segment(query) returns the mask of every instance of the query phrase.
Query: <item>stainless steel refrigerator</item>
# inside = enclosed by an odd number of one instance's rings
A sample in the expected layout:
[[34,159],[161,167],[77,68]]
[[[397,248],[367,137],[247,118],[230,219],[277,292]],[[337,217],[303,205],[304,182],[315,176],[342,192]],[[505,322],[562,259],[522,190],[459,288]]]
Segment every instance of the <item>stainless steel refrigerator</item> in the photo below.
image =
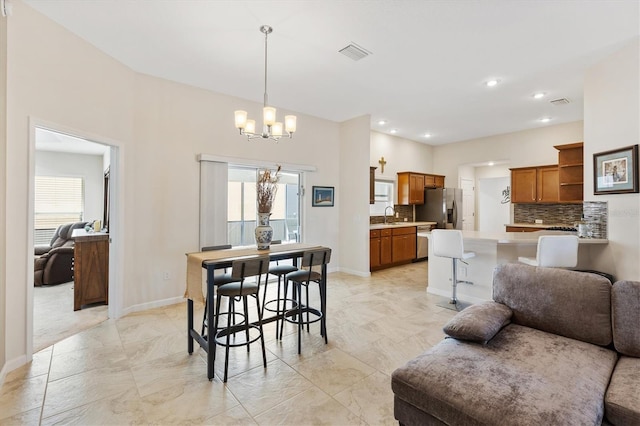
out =
[[416,206],[416,221],[424,221],[437,222],[437,228],[444,229],[458,229],[462,230],[463,216],[462,203],[463,199],[462,194],[462,189],[456,188],[438,188],[434,189],[425,189],[425,204]]

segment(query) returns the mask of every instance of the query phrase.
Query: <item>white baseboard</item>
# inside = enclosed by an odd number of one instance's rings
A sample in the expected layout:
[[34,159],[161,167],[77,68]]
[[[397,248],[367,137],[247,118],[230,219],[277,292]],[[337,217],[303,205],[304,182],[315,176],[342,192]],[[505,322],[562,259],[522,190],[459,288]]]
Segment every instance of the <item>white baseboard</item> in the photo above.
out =
[[186,298],[178,296],[176,297],[154,301],[135,305],[128,307],[123,309],[122,316],[132,313],[165,306],[176,304],[182,302],[186,302]]
[[6,362],[3,367],[0,371],[0,389],[3,385],[5,380],[8,373],[24,365],[28,362],[26,355],[22,355]]
[[368,272],[364,272],[351,269],[347,268],[345,268],[339,267],[341,268],[337,268],[336,273],[337,271],[342,272],[349,273],[349,274],[361,277],[370,277],[372,273]]

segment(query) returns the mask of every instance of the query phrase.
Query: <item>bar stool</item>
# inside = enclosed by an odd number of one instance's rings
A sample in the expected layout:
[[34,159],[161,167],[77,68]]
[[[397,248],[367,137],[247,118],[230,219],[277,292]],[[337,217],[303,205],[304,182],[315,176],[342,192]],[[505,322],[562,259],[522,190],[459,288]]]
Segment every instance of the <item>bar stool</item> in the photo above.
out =
[[457,285],[461,283],[468,284],[474,283],[457,279],[457,262],[459,260],[466,264],[465,260],[476,256],[474,252],[464,252],[463,237],[461,230],[445,229],[437,229],[431,231],[431,235],[433,254],[442,257],[447,257],[452,259],[452,296],[449,303],[456,310],[458,310]]
[[[259,290],[263,277],[268,273],[269,263],[269,256],[259,256],[246,259],[232,261],[231,275],[236,281],[218,287],[217,292],[214,327],[216,331],[214,335],[215,343],[213,359],[215,363],[215,351],[218,345],[225,347],[225,364],[223,381],[227,383],[229,352],[231,347],[246,346],[249,353],[250,344],[260,339],[264,369],[267,365],[264,338],[262,324],[262,311],[259,298]],[[227,312],[235,312],[234,305],[236,301],[242,301],[245,319],[241,324],[233,325],[228,320],[225,328],[219,330],[220,306],[223,297],[228,298],[228,307]],[[255,297],[258,319],[257,324],[249,323],[248,299],[249,295]],[[254,282],[247,282],[247,277],[256,277]],[[251,336],[251,331],[258,331],[258,336]],[[245,334],[245,339],[238,338],[237,334]]]
[[[231,277],[231,274],[227,272],[226,267],[223,274],[214,274],[214,286],[218,287],[222,285],[237,281]],[[221,250],[233,248],[229,243],[225,245],[221,245],[211,246],[202,247],[201,252]],[[206,336],[205,331],[207,327],[207,300],[205,297],[205,302],[202,325],[201,336]],[[232,318],[235,320],[235,314]]]
[[[287,309],[287,301],[291,304],[290,309],[296,306],[294,299],[288,298],[286,292],[281,296],[281,286],[287,279],[287,274],[297,271],[299,269],[292,265],[280,265],[278,261],[276,261],[276,265],[269,267],[268,274],[277,276],[278,280],[277,285],[277,294],[276,299],[266,301],[267,285],[268,279],[265,283],[263,297],[263,311],[265,310],[276,313],[276,339],[278,339],[280,327],[279,326],[281,316]],[[281,244],[281,240],[273,240],[270,244]],[[272,307],[275,303],[275,309]]]
[[578,250],[579,240],[577,236],[573,235],[545,235],[538,238],[537,251],[536,258],[522,257],[518,258],[519,262],[533,266],[567,268],[573,268],[577,266],[578,260]]
[[[297,306],[285,311],[283,320],[281,323],[280,338],[282,338],[282,327],[285,321],[298,324],[298,354],[301,354],[301,336],[304,324],[307,324],[307,331],[309,331],[309,324],[319,321],[321,322],[321,336],[323,336],[326,344],[328,341],[326,329],[326,266],[330,261],[331,253],[331,249],[326,248],[324,249],[310,250],[303,252],[302,263],[302,268],[308,268],[289,273],[285,282],[285,295],[287,292],[287,287],[289,282],[293,283]],[[321,305],[320,310],[309,306],[309,285],[312,281],[319,285],[320,301]],[[302,304],[302,286],[306,291],[306,304]],[[321,272],[314,271],[313,266],[320,267]],[[303,318],[303,314],[306,314],[306,318]]]

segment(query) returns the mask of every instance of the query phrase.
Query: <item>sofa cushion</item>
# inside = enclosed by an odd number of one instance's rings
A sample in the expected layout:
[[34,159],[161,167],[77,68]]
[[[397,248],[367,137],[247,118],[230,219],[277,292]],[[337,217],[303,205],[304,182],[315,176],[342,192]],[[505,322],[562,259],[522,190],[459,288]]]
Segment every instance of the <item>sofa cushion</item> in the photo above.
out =
[[605,398],[605,410],[607,419],[613,424],[617,426],[640,425],[640,358],[635,358],[622,356],[619,360],[616,366],[608,389]]
[[494,269],[493,284],[493,299],[510,307],[513,311],[512,322],[567,337],[605,346],[612,342],[611,316],[611,284],[607,279],[599,275],[556,268],[535,267],[518,264],[501,264]]
[[612,292],[612,309],[613,339],[616,350],[621,353],[629,356],[640,357],[640,282],[634,281],[618,281],[613,285]]
[[396,396],[446,424],[485,425],[507,424],[530,425],[599,425],[604,415],[604,395],[618,355],[614,351],[598,346],[510,323],[485,345],[448,338],[392,373],[392,388]]
[[486,343],[503,327],[509,323],[512,313],[511,309],[502,304],[491,301],[473,305],[460,312],[444,325],[443,329],[444,333],[450,336],[458,339]]

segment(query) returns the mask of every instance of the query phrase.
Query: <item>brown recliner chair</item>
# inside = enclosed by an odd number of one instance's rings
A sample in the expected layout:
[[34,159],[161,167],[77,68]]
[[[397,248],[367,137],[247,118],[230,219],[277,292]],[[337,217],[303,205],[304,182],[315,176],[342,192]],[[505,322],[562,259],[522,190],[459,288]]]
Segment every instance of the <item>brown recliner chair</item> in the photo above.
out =
[[80,228],[84,228],[88,222],[76,222],[62,225],[58,227],[48,246],[35,246],[34,286],[58,284],[68,282],[73,280],[73,275],[72,264],[74,252],[74,243],[71,237],[73,230]]

